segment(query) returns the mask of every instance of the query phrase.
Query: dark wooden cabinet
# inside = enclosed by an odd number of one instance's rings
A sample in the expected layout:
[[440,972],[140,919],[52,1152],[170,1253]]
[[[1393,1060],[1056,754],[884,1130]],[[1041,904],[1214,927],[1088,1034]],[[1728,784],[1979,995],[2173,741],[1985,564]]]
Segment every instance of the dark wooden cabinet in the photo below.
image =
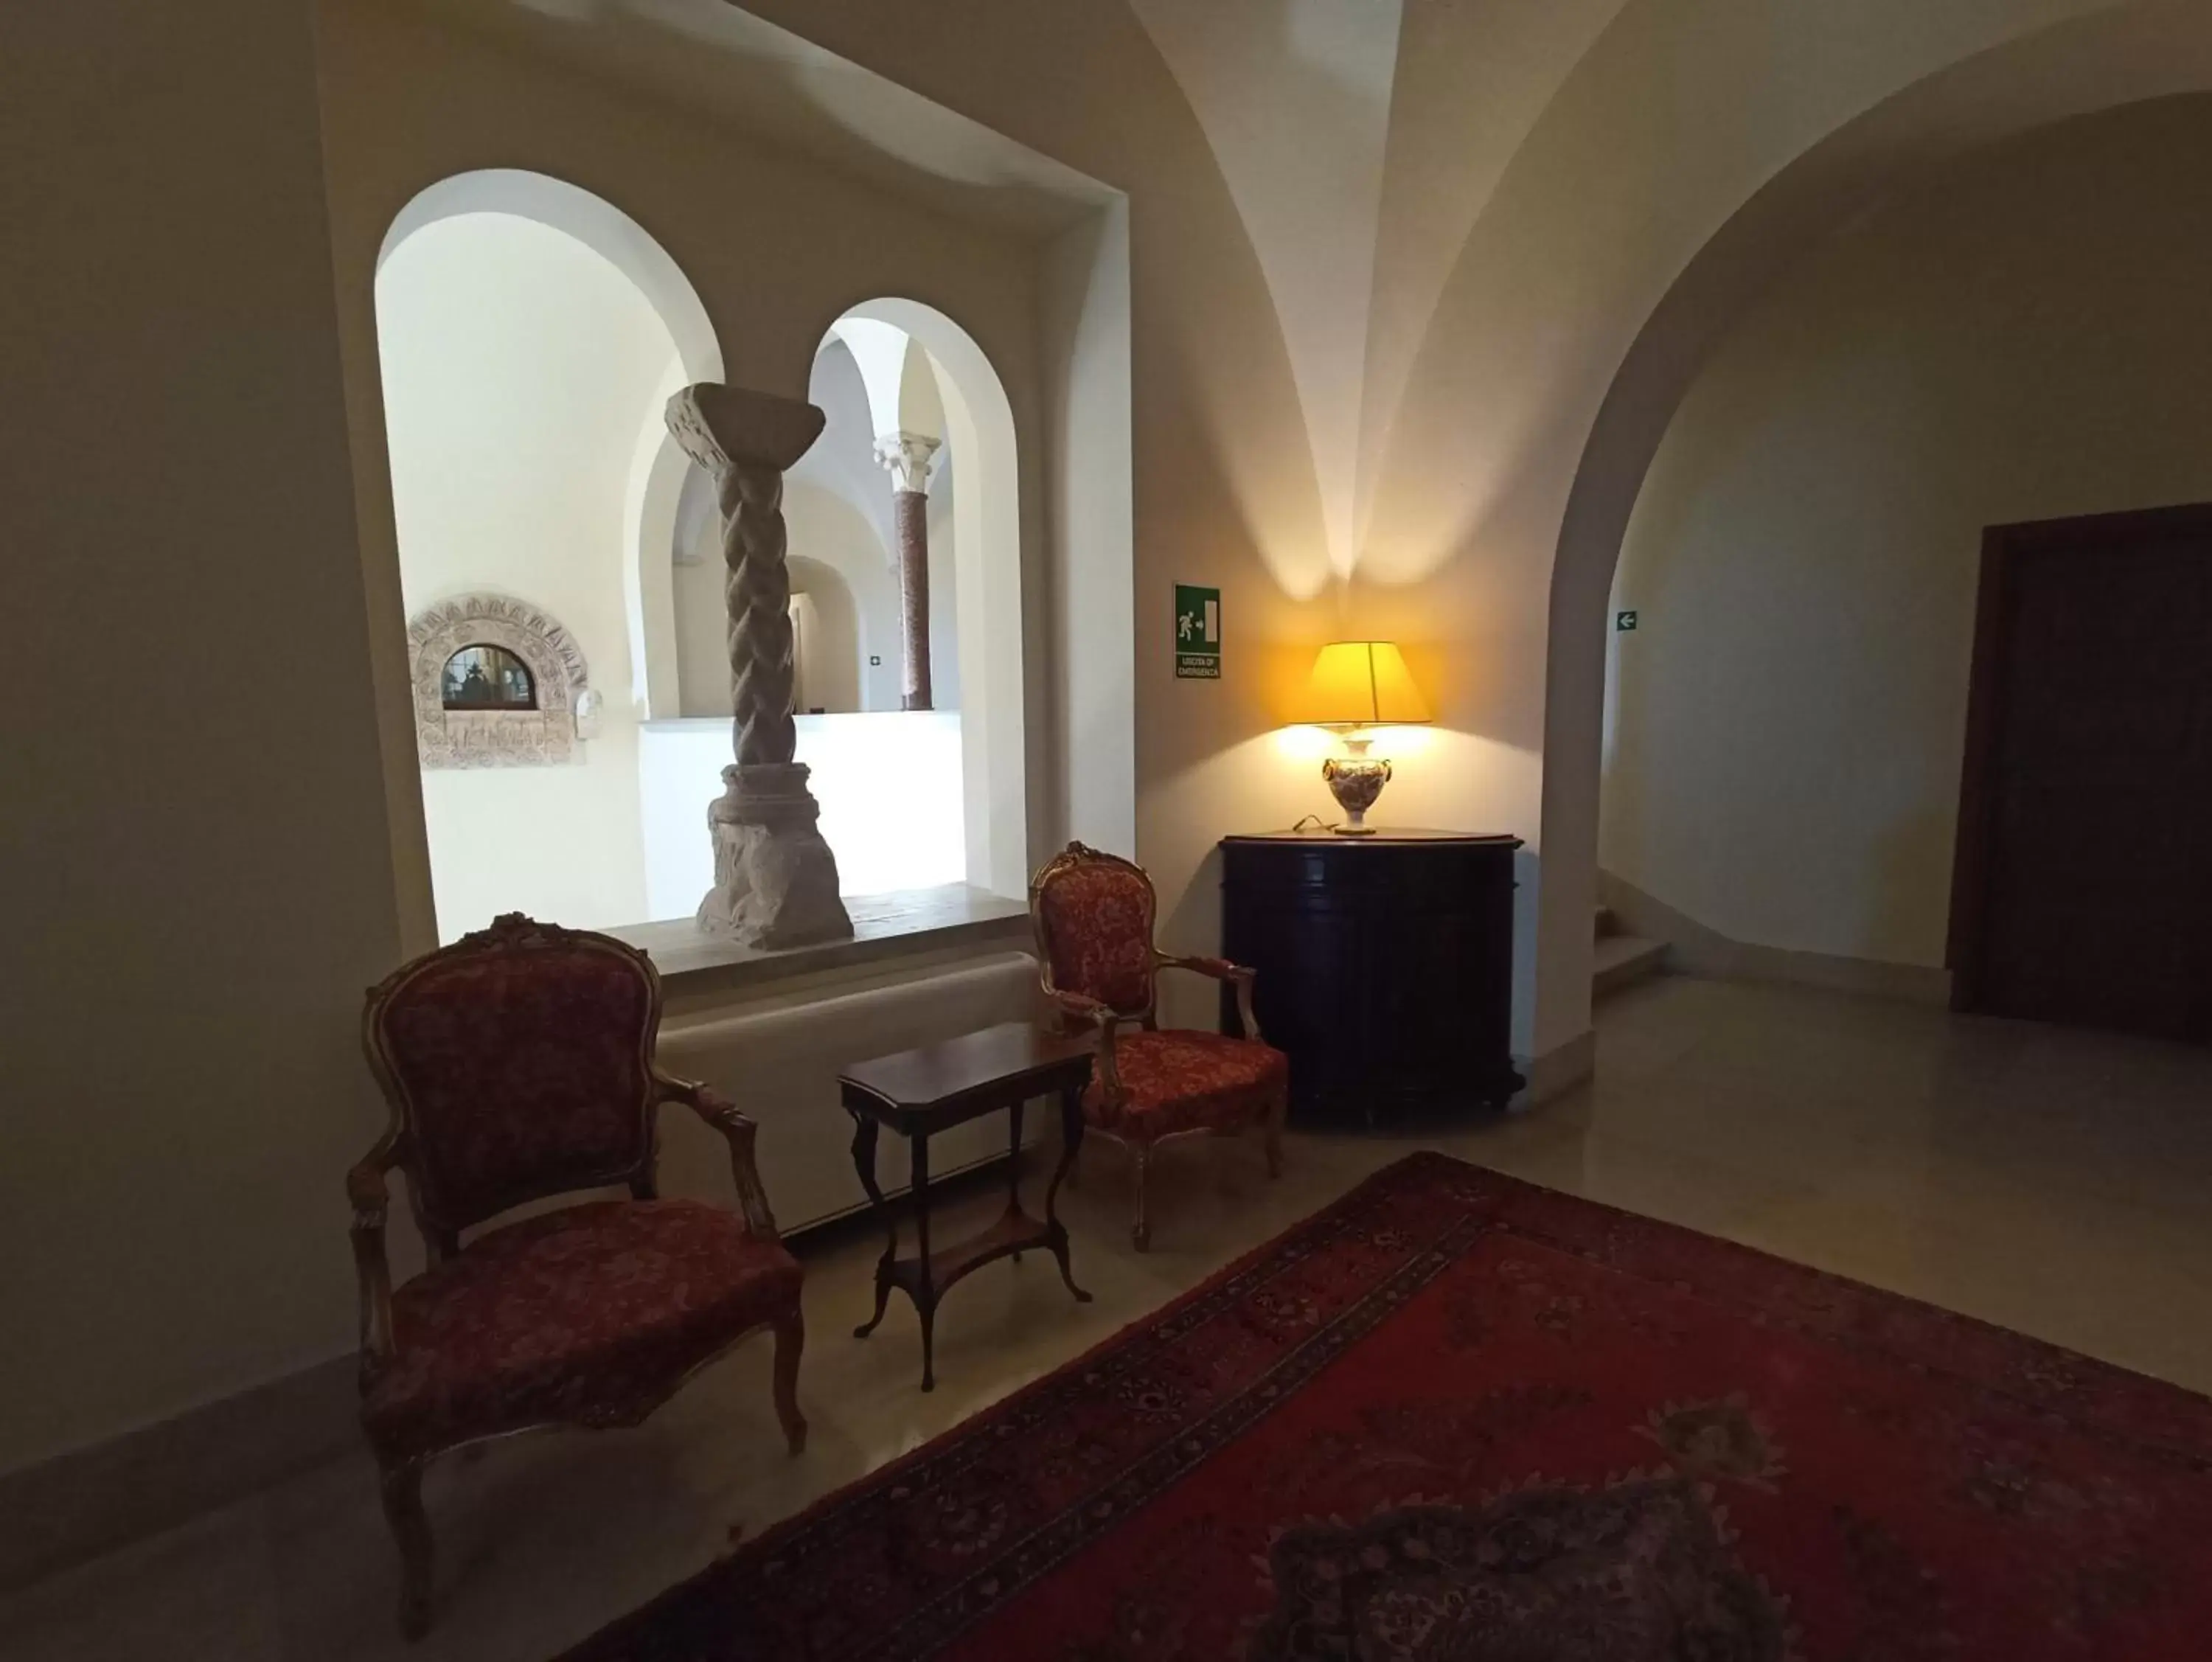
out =
[[[1525,1082],[1512,1067],[1510,1046],[1515,852],[1519,838],[1400,830],[1355,839],[1325,831],[1266,833],[1223,840],[1224,955],[1256,969],[1255,1011],[1265,1037],[1291,1056],[1293,1121],[1311,1124],[1384,1122],[1405,1111],[1500,1105]],[[1224,994],[1224,1030],[1235,1032],[1234,1001]]]

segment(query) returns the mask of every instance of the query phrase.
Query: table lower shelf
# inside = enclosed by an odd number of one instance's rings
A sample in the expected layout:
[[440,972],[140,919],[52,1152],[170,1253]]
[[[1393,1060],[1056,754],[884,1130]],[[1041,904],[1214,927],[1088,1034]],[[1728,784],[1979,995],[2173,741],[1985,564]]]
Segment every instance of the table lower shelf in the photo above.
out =
[[927,1298],[934,1303],[961,1278],[988,1263],[1028,1250],[1051,1250],[1064,1235],[1064,1227],[1038,1220],[1018,1207],[1008,1209],[994,1225],[963,1240],[936,1250],[926,1261],[915,1255],[902,1256],[889,1265],[890,1280],[920,1304]]
[[933,1328],[936,1308],[953,1285],[981,1265],[1027,1251],[1040,1250],[1052,1253],[1066,1288],[1079,1303],[1091,1303],[1092,1295],[1073,1282],[1067,1230],[1055,1220],[1038,1220],[1015,1204],[988,1229],[932,1252],[926,1259],[916,1254],[879,1259],[876,1278],[876,1308],[869,1320],[854,1330],[854,1337],[867,1338],[883,1321],[892,1288],[905,1292],[921,1316],[924,1352],[923,1391],[933,1390]]
[[[928,1148],[933,1123],[892,1093],[848,1080],[846,1108],[855,1122],[853,1150],[855,1172],[885,1233],[885,1245],[876,1268],[874,1313],[854,1332],[864,1339],[883,1322],[893,1288],[905,1292],[921,1318],[924,1391],[934,1388],[933,1334],[935,1310],[951,1288],[981,1265],[1032,1249],[1051,1252],[1065,1286],[1079,1303],[1091,1299],[1073,1279],[1068,1233],[1058,1219],[1054,1202],[1083,1141],[1082,1080],[1089,1075],[1088,1052],[1071,1056],[1071,1076],[1058,1090],[1062,1125],[1062,1150],[1047,1189],[1042,1219],[1028,1213],[1021,1202],[1019,1154],[1024,1099],[1019,1094],[993,1099],[980,1087],[952,1094],[951,1105],[938,1115],[941,1129],[1000,1109],[1011,1110],[1009,1144],[1014,1158],[1009,1170],[1006,1208],[995,1223],[978,1233],[930,1251]],[[913,1181],[906,1212],[914,1221],[918,1251],[902,1254],[899,1251],[899,1215],[886,1201],[876,1177],[876,1154],[881,1115],[896,1115],[909,1142]],[[1025,1089],[1025,1075],[1006,1085],[1008,1091]]]

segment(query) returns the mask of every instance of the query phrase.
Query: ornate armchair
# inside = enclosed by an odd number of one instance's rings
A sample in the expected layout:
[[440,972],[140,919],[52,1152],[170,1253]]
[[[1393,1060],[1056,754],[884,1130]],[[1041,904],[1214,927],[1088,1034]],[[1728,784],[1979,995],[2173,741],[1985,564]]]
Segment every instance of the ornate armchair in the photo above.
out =
[[[1253,971],[1218,959],[1173,957],[1157,951],[1152,939],[1158,898],[1147,874],[1129,861],[1073,843],[1035,874],[1029,896],[1045,993],[1066,1022],[1090,1028],[1097,1037],[1094,1075],[1083,1103],[1086,1125],[1132,1149],[1135,1175],[1134,1247],[1141,1252],[1150,1245],[1146,1182],[1152,1150],[1164,1141],[1203,1133],[1226,1135],[1256,1127],[1262,1132],[1270,1176],[1280,1175],[1280,1130],[1288,1099],[1288,1060],[1261,1038],[1252,1005]],[[1243,1037],[1157,1027],[1157,980],[1163,968],[1192,971],[1234,986]]]
[[[807,1428],[794,1399],[803,1338],[799,1266],[780,1243],[754,1162],[754,1124],[709,1089],[663,1075],[652,1061],[662,1002],[659,978],[646,954],[608,936],[559,928],[514,914],[400,969],[367,995],[364,1048],[392,1111],[388,1130],[347,1178],[361,1294],[361,1413],[403,1564],[401,1629],[411,1639],[428,1629],[432,1545],[419,1495],[426,1461],[459,1446],[541,1428],[634,1426],[666,1400],[689,1376],[759,1327],[775,1331],[775,1405],[792,1452],[803,1449]],[[727,1140],[740,1211],[655,1196],[656,1111],[666,1101],[684,1102]],[[421,1275],[393,1288],[385,1249],[388,1171],[399,1168],[430,1263]],[[627,1186],[631,1199],[586,1201],[493,1227],[462,1245],[462,1233],[515,1207],[570,1191]]]

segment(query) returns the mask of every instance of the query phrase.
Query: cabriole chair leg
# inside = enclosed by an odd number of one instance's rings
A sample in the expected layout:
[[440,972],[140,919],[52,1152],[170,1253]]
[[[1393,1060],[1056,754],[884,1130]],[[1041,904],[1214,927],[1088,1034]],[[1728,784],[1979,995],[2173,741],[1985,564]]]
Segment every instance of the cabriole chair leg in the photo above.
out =
[[776,1411],[786,1436],[790,1453],[795,1456],[804,1452],[809,1428],[797,1404],[796,1386],[805,1338],[803,1313],[795,1309],[775,1325],[774,1391]]
[[1149,1250],[1150,1236],[1147,1178],[1152,1151],[1148,1143],[1136,1143],[1133,1148],[1134,1166],[1135,1211],[1132,1231],[1133,1246],[1141,1253]]
[[410,1641],[421,1639],[429,1627],[433,1569],[432,1538],[422,1506],[421,1493],[422,1462],[415,1460],[380,1465],[380,1483],[383,1507],[400,1555],[402,1576],[398,1622],[403,1636]]

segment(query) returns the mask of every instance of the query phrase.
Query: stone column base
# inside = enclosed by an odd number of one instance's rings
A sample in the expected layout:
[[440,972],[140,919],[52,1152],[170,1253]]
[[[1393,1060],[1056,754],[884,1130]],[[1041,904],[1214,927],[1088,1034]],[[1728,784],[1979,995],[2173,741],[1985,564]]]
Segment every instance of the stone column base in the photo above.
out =
[[794,763],[726,766],[721,772],[726,790],[709,807],[709,827],[714,849],[715,884],[697,909],[701,928],[750,947],[772,950],[852,938],[854,927],[839,895],[836,858],[817,829],[818,806],[807,786],[808,767]]

